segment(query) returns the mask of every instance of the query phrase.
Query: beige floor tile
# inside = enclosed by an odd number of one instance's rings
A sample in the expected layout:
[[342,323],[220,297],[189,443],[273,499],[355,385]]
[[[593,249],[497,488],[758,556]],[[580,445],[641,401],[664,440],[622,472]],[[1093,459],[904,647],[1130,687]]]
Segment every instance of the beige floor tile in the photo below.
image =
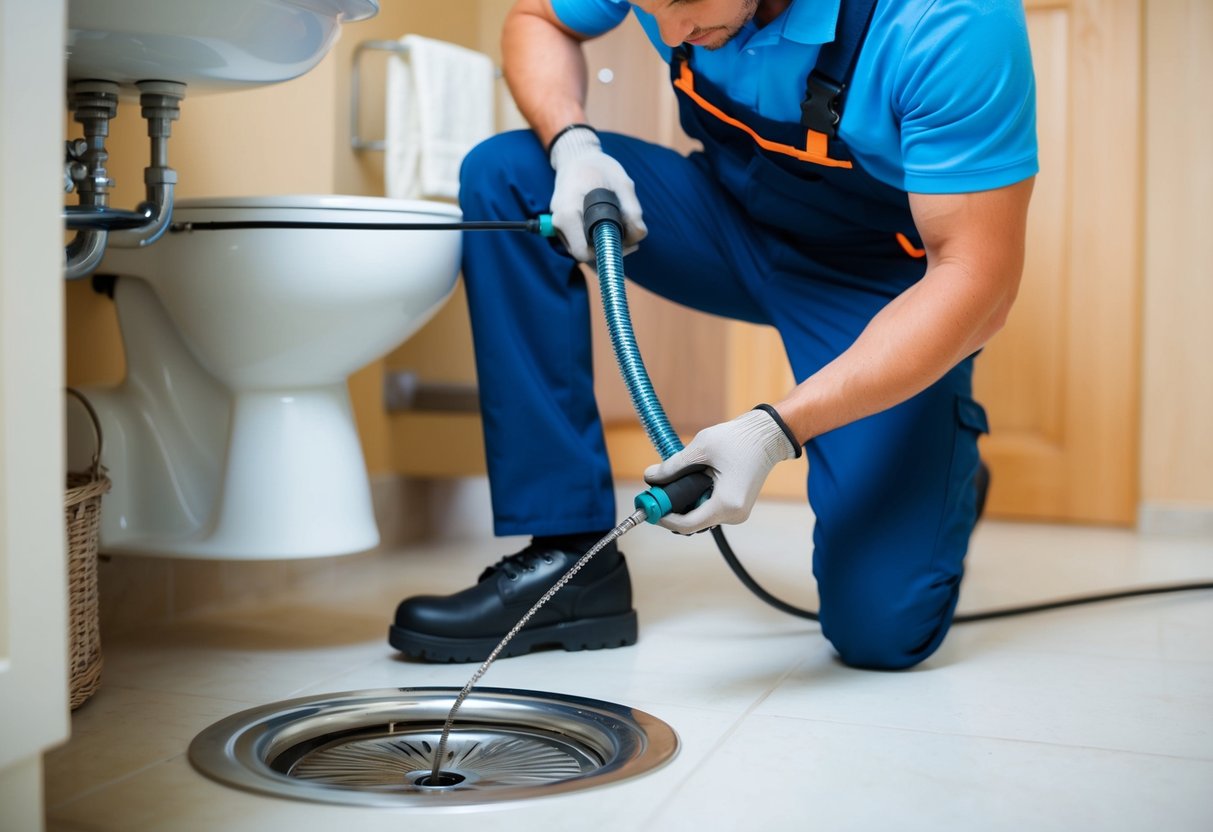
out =
[[284,697],[322,677],[365,663],[383,652],[377,619],[352,613],[338,613],[326,607],[266,605],[250,617],[214,615],[180,623],[149,633],[132,634],[106,647],[106,680],[120,686],[171,693],[232,699],[256,703]]
[[45,805],[52,808],[85,793],[115,782],[147,767],[180,755],[194,735],[213,722],[247,707],[247,703],[204,697],[131,689],[104,684],[87,703],[72,714],[70,744],[51,751],[44,758]]
[[875,674],[847,669],[828,657],[807,660],[756,708],[755,713],[889,727],[1213,760],[1213,666],[1207,665],[976,648],[953,650],[951,663],[927,664],[912,672]]
[[1164,828],[1171,832],[1203,832],[1213,827],[1213,762],[1028,743],[753,715],[732,732],[716,753],[687,778],[644,829],[666,832],[713,830],[903,830],[907,832],[949,830],[1068,832],[1079,829],[1112,832]]

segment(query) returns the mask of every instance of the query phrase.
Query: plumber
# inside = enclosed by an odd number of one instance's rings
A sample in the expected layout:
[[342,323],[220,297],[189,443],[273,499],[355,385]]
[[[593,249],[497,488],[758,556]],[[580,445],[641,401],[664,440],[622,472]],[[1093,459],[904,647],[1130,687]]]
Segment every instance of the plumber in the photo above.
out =
[[[970,387],[974,356],[1006,321],[1023,269],[1026,216],[1037,166],[1034,78],[1021,0],[516,0],[503,31],[504,69],[511,91],[532,129],[494,136],[469,154],[462,169],[461,205],[468,220],[511,219],[550,211],[564,244],[529,235],[467,235],[463,264],[474,339],[496,535],[531,535],[530,545],[487,568],[473,586],[450,595],[406,598],[398,608],[389,640],[403,654],[436,661],[481,661],[536,599],[616,523],[611,472],[593,392],[587,289],[577,264],[594,258],[581,226],[582,199],[594,188],[612,189],[623,206],[627,277],[654,293],[704,312],[774,327],[781,336],[797,384],[783,396],[700,432],[684,450],[644,472],[649,483],[667,482],[691,464],[706,464],[715,482],[710,500],[662,524],[682,534],[746,520],[765,478],[776,463],[808,453],[808,498],[816,519],[812,543],[822,631],[846,665],[892,670],[913,666],[936,651],[951,625],[970,536],[984,500],[984,470],[976,445],[988,422]],[[589,125],[584,110],[587,70],[579,44],[619,25],[632,11],[668,66],[684,129],[703,149],[688,155]],[[571,649],[628,645],[638,638],[627,564],[612,542],[542,609],[511,645],[512,654],[552,644]]]

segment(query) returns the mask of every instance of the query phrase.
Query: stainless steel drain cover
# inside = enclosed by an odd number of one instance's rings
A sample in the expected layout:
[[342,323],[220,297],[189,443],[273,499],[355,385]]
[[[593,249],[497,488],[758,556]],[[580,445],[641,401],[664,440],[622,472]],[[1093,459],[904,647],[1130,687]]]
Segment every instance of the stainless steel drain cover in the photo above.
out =
[[188,758],[197,770],[222,783],[258,793],[316,802],[382,806],[453,806],[527,799],[604,785],[646,773],[668,762],[678,751],[678,739],[671,727],[649,714],[603,701],[533,691],[477,688],[463,704],[450,737],[442,771],[458,782],[437,786],[426,785],[445,718],[459,691],[454,688],[406,688],[340,693],[281,702],[241,712],[208,727],[191,742]]

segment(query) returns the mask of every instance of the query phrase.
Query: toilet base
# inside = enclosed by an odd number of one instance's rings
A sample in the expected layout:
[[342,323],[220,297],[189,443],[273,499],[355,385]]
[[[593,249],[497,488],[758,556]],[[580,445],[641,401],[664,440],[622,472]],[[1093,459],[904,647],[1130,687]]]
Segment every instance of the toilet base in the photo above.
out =
[[[108,553],[207,559],[291,559],[351,554],[375,547],[379,541],[368,478],[345,384],[335,384],[305,390],[242,392],[230,396],[230,408],[215,408],[208,414],[153,408],[131,387],[85,391],[100,417],[107,443],[102,460],[115,486],[103,502],[101,550]],[[226,438],[210,454],[195,453],[192,460],[177,450],[206,435]],[[214,420],[218,412],[229,426],[199,424],[200,419]],[[72,433],[84,435],[86,428],[73,426]],[[156,420],[145,418],[157,409]]]
[[379,543],[367,473],[345,383],[300,391],[242,392],[234,397],[226,470],[214,522],[204,535],[185,544],[184,550],[198,556],[238,556],[258,558],[310,557],[354,553],[372,548]]

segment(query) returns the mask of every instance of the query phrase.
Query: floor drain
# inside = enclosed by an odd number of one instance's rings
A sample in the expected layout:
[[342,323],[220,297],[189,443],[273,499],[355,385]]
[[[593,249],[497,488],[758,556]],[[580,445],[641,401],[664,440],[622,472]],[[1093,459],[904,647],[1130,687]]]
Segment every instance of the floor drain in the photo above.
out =
[[438,777],[431,781],[434,758],[446,715],[459,692],[456,688],[406,688],[339,693],[276,703],[238,713],[207,728],[190,743],[189,758],[196,769],[221,783],[254,792],[314,802],[383,806],[434,806],[480,804],[533,798],[604,785],[646,773],[668,762],[677,753],[678,737],[667,724],[644,712],[598,700],[532,691],[477,688],[460,709]]
[[425,787],[434,788],[453,787],[465,781],[466,777],[457,773],[445,771],[440,771],[435,775],[429,775],[419,778],[415,781],[416,785]]

